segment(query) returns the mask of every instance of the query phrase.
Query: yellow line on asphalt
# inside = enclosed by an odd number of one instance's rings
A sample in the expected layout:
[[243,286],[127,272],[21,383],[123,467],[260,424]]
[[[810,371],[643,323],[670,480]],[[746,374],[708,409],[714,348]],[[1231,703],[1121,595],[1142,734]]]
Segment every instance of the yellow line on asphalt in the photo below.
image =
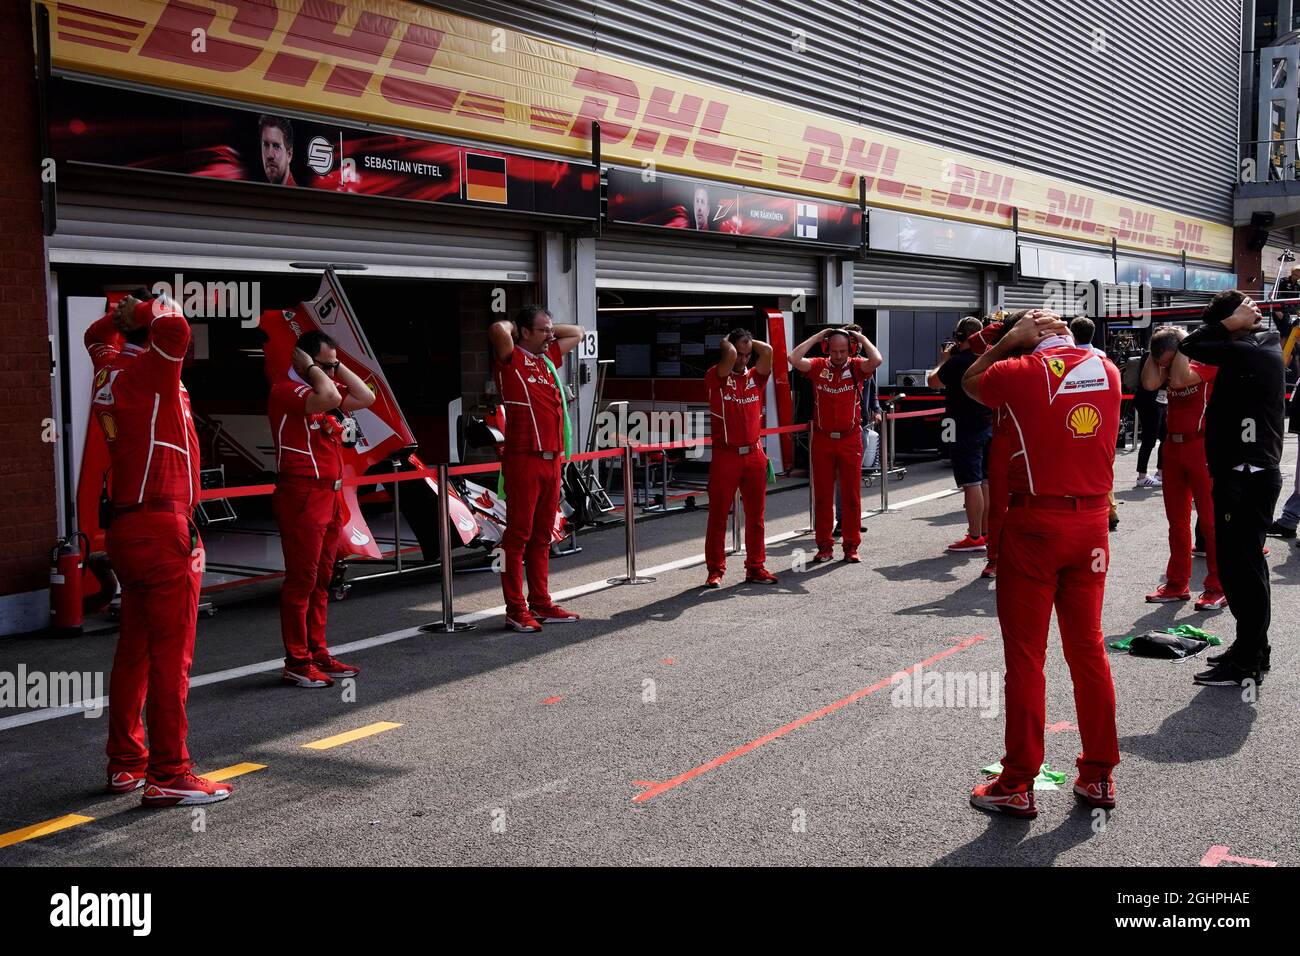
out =
[[266,768],[266,765],[248,762],[243,762],[232,766],[204,773],[202,776],[215,782],[221,782]]
[[0,848],[37,838],[79,825],[93,821],[93,817],[76,814],[69,814],[0,835]]
[[394,729],[403,726],[399,723],[380,721],[357,729],[312,742],[303,745],[304,748],[319,750],[329,749],[366,737]]

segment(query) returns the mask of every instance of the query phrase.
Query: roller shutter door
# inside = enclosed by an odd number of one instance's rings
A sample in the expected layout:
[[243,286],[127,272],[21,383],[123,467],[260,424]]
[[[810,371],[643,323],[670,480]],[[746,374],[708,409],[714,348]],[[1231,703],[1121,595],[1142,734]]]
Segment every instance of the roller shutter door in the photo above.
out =
[[725,243],[695,243],[674,241],[670,237],[661,243],[624,239],[599,239],[596,244],[596,279],[598,288],[697,291],[728,291],[785,296],[800,294],[816,295],[819,285],[818,259],[812,256],[739,247]]
[[535,233],[527,230],[486,228],[435,221],[427,209],[401,204],[354,203],[332,197],[242,196],[185,185],[182,193],[173,182],[150,189],[136,182],[134,191],[104,188],[60,189],[58,196],[58,226],[48,245],[52,264],[137,265],[166,268],[274,272],[291,272],[291,263],[303,261],[363,264],[367,275],[478,281],[533,282],[537,269]]
[[953,264],[942,260],[926,261],[909,258],[893,258],[880,256],[853,262],[854,288],[854,305],[869,307],[916,307],[958,309],[977,309],[981,307],[981,272],[978,268]]

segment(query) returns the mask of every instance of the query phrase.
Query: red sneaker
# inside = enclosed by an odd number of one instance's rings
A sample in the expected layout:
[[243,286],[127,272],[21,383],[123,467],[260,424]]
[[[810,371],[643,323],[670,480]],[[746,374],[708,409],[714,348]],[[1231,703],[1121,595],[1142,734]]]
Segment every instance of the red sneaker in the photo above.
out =
[[146,784],[146,774],[142,772],[135,772],[123,771],[111,774],[106,787],[107,791],[113,793],[126,793],[133,792]]
[[860,563],[860,558],[856,551],[845,551],[843,558],[844,561],[850,563]]
[[715,589],[720,588],[723,580],[723,572],[715,571],[708,574],[704,587],[711,589]]
[[568,623],[580,621],[580,614],[568,611],[557,605],[552,606],[541,608],[535,607],[531,609],[533,616],[542,623]]
[[982,571],[980,577],[988,579],[996,578],[996,562],[988,562]]
[[778,578],[764,567],[747,569],[744,581],[747,583],[772,584],[778,583]]
[[1169,603],[1190,600],[1190,591],[1184,587],[1181,591],[1172,588],[1167,584],[1163,584],[1144,598],[1147,603]]
[[344,663],[330,656],[314,662],[317,669],[330,678],[340,678],[357,676],[361,670],[359,666]]
[[819,549],[815,554],[811,561],[814,563],[821,563],[833,560],[833,551],[830,547],[825,549]]
[[142,806],[149,807],[190,806],[219,802],[228,798],[234,790],[228,783],[217,783],[187,772],[165,784],[153,782],[147,782],[142,799]]
[[319,688],[332,686],[334,682],[332,678],[318,668],[314,663],[292,667],[286,666],[282,672],[282,682],[288,684],[309,688]]
[[1037,813],[1034,795],[1032,788],[1022,791],[1013,791],[1003,788],[1000,777],[995,775],[991,777],[987,783],[977,785],[971,791],[970,804],[976,808],[1020,818],[1032,819],[1036,817]]
[[542,631],[542,626],[530,611],[526,609],[521,611],[513,613],[508,612],[506,616],[506,622],[509,627],[518,632],[527,633],[533,633]]
[[1109,778],[1105,780],[1085,784],[1081,778],[1075,781],[1073,791],[1079,799],[1090,807],[1110,810],[1116,807],[1115,789],[1113,779]]
[[951,553],[974,552],[982,552],[987,551],[987,542],[985,536],[973,537],[968,534],[960,540],[949,545],[946,550]]
[[1227,607],[1227,599],[1225,594],[1221,591],[1206,590],[1202,592],[1195,602],[1195,610],[1215,610],[1222,609]]

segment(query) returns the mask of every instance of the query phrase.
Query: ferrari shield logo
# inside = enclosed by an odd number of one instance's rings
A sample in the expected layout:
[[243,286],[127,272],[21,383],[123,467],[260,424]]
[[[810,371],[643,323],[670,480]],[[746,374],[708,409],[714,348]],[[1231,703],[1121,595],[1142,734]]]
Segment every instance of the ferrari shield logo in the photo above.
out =
[[1063,360],[1059,358],[1052,358],[1048,360],[1048,365],[1053,374],[1054,374],[1059,378],[1064,374],[1065,368],[1065,364]]
[[99,371],[94,380],[94,388],[97,389],[103,386],[103,384],[107,381],[109,374],[109,368],[104,368]]

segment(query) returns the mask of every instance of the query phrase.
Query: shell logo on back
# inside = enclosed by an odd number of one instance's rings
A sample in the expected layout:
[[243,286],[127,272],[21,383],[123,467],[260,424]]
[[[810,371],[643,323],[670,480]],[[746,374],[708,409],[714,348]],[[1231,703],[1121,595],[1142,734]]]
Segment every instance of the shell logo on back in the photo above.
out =
[[1094,436],[1101,421],[1101,416],[1099,410],[1091,404],[1079,404],[1068,416],[1067,423],[1076,438],[1085,438]]

